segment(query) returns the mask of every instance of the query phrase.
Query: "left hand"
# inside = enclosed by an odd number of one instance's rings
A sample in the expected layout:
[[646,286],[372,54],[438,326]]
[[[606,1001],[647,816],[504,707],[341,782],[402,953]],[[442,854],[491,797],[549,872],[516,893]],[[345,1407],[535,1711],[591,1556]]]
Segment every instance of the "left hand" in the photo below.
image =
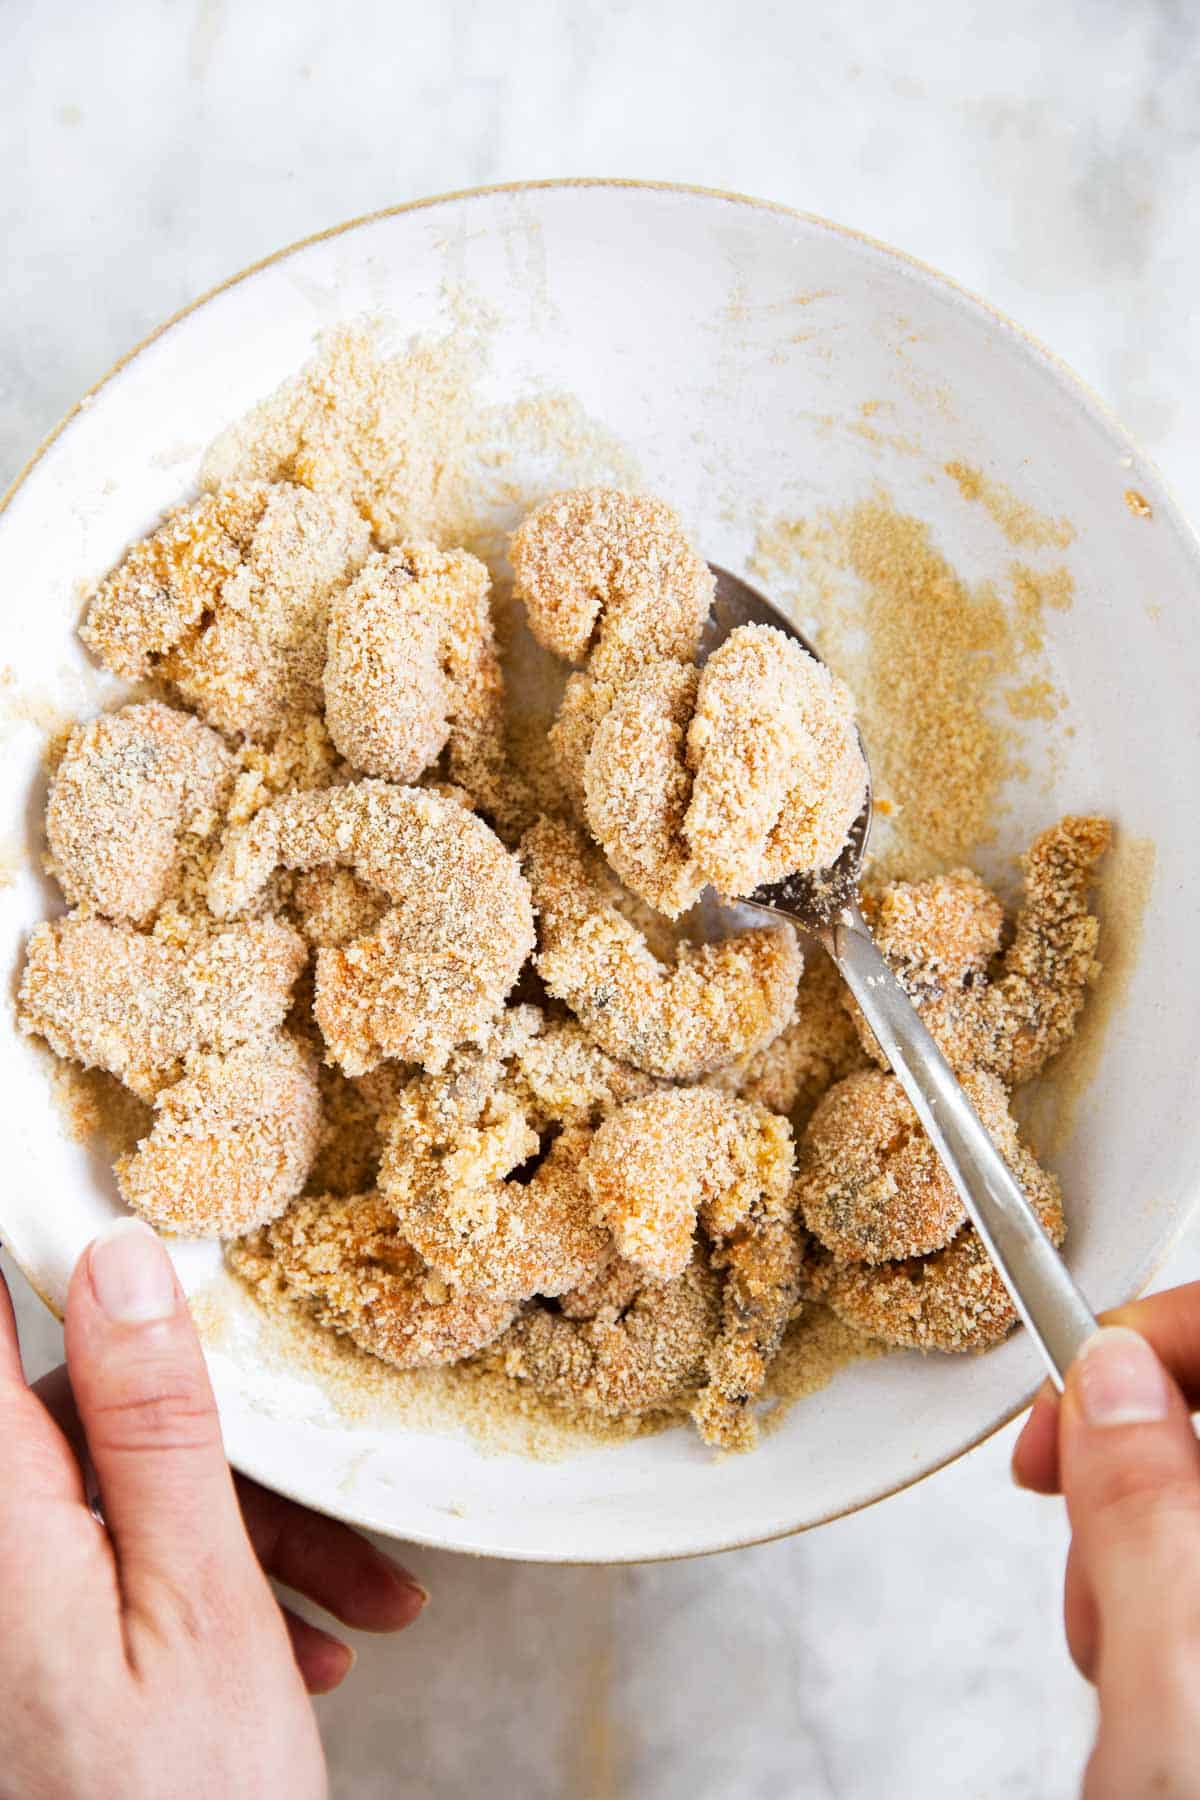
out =
[[[349,1527],[268,1490],[248,1478],[234,1474],[234,1485],[247,1535],[264,1574],[318,1606],[352,1630],[393,1634],[414,1622],[429,1598],[425,1590],[405,1568]],[[354,1651],[336,1635],[315,1626],[281,1603],[280,1608],[299,1670],[310,1695],[324,1695],[336,1689],[354,1667]],[[65,1440],[61,1454],[73,1452],[82,1472],[89,1468],[84,1435],[65,1364],[34,1383],[32,1388]]]

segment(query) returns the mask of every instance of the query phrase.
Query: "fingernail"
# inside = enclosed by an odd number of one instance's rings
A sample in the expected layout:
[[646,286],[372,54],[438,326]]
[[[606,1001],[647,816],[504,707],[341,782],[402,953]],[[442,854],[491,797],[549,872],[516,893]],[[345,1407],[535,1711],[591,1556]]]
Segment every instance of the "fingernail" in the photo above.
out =
[[417,1604],[417,1612],[422,1611],[428,1605],[430,1597],[429,1593],[422,1584],[410,1578],[400,1583],[415,1597]]
[[1140,1335],[1125,1327],[1105,1327],[1084,1344],[1075,1367],[1074,1386],[1085,1418],[1092,1426],[1109,1427],[1160,1422],[1168,1416],[1169,1392],[1167,1377],[1152,1349]]
[[94,1292],[103,1312],[112,1323],[138,1324],[164,1320],[174,1314],[177,1302],[174,1274],[170,1258],[155,1232],[143,1220],[128,1217],[117,1220],[96,1238],[91,1246],[89,1268]]
[[412,1608],[411,1616],[415,1618],[428,1604],[430,1597],[428,1590],[399,1562],[373,1544],[372,1549],[376,1558],[380,1573],[398,1590],[402,1591]]

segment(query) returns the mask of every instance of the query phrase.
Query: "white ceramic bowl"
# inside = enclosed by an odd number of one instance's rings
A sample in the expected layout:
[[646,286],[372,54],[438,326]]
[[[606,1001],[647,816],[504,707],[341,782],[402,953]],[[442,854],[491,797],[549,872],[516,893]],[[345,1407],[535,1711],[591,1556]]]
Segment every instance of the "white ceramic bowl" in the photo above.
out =
[[[647,483],[680,505],[714,561],[744,566],[755,517],[852,502],[883,480],[900,506],[926,517],[959,569],[997,575],[1014,554],[984,508],[966,506],[939,470],[952,457],[995,473],[1035,507],[1074,521],[1075,608],[1052,618],[1052,657],[1076,730],[1067,756],[1014,793],[1001,848],[1012,850],[1060,810],[1099,808],[1157,850],[1137,964],[1058,1163],[1070,1203],[1072,1267],[1097,1308],[1143,1286],[1180,1227],[1200,1187],[1198,944],[1200,741],[1200,552],[1152,468],[1068,371],[987,307],[906,257],[813,218],[720,194],[639,185],[561,183],[460,195],[366,219],[283,252],[183,312],[116,368],[46,444],[9,494],[0,522],[0,665],[12,665],[0,791],[0,845],[25,859],[0,899],[5,958],[15,975],[26,930],[58,902],[37,871],[46,706],[74,716],[95,709],[100,691],[72,635],[80,589],[194,485],[202,449],[222,427],[305,362],[319,330],[369,312],[385,314],[399,333],[445,329],[465,283],[494,309],[490,390],[501,399],[531,386],[565,389],[635,453]],[[230,1456],[241,1469],[322,1509],[405,1538],[515,1558],[600,1561],[672,1557],[769,1539],[857,1508],[923,1476],[989,1433],[1024,1401],[1038,1372],[1026,1341],[970,1361],[902,1357],[855,1366],[797,1409],[754,1455],[715,1463],[683,1430],[547,1464],[482,1452],[467,1439],[352,1425],[331,1412],[308,1380],[257,1365],[234,1335],[210,1355]],[[0,1029],[0,1085],[6,1166],[0,1221],[2,1236],[49,1304],[60,1304],[74,1257],[114,1210],[114,1187],[103,1156],[65,1138],[40,1056],[15,1031],[7,1008]],[[182,1246],[177,1259],[190,1290],[204,1285],[217,1265],[212,1247]],[[864,403],[886,401],[886,435],[853,429]],[[1153,516],[1136,517],[1122,497],[1128,487],[1146,496]]]

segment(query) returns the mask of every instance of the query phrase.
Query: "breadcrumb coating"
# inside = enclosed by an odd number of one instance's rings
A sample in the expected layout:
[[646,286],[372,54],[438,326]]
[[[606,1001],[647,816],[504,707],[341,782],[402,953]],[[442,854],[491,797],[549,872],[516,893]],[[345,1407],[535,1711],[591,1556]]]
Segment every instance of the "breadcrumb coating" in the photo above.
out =
[[664,1285],[648,1283],[619,1311],[606,1307],[591,1318],[577,1318],[535,1307],[518,1320],[499,1345],[505,1372],[514,1380],[530,1382],[540,1392],[610,1416],[633,1415],[681,1406],[691,1398],[704,1378],[708,1355],[721,1321],[720,1281],[699,1255],[682,1274]]
[[375,929],[343,945],[322,946],[316,956],[315,1014],[330,1053],[348,1074],[362,1074],[389,1056],[437,1070],[455,1046],[474,1038],[497,1016],[534,944],[531,896],[515,860],[483,822],[455,803],[430,792],[366,779],[354,784],[285,797],[228,834],[209,883],[209,904],[219,918],[245,909],[279,865],[302,871],[324,867],[348,867],[394,903]]
[[[1104,818],[1067,816],[1038,836],[1021,860],[1026,884],[1011,945],[988,974],[985,966],[999,933],[998,902],[966,871],[931,883],[897,884],[878,900],[881,946],[954,1069],[984,1068],[1012,1088],[1034,1078],[1072,1037],[1089,987],[1098,976],[1099,921],[1088,907],[1098,864],[1111,844],[1111,826]],[[879,1062],[884,1060],[864,1021],[860,1027],[864,1043]]]
[[[451,697],[442,665],[444,593],[454,580],[450,570],[428,569],[419,577],[414,557],[399,549],[371,555],[355,579],[335,596],[330,608],[324,676],[326,723],[337,749],[359,772],[411,784],[438,758],[449,736]],[[452,561],[445,553],[428,552],[428,560]]]
[[134,680],[157,674],[216,728],[259,738],[268,736],[296,715],[319,711],[330,596],[360,568],[369,550],[369,526],[351,504],[336,494],[317,494],[296,485],[255,483],[220,491],[170,515],[159,531],[137,545],[97,592],[81,632],[85,642],[115,673]]
[[648,664],[622,688],[594,731],[583,765],[584,812],[588,825],[618,876],[651,905],[673,919],[696,903],[708,877],[695,862],[682,832],[693,790],[684,752],[689,723],[693,719],[699,675],[695,669],[662,659]]
[[703,1441],[723,1450],[745,1451],[757,1442],[757,1424],[751,1404],[761,1393],[786,1327],[799,1312],[803,1255],[801,1240],[789,1209],[754,1216],[713,1252],[713,1265],[724,1271],[721,1324],[706,1360],[705,1381],[692,1406],[691,1416]]
[[300,929],[308,943],[316,948],[327,946],[341,947],[376,928],[390,907],[388,897],[359,879],[350,868],[319,866],[297,875],[292,885],[292,906]]
[[591,1281],[562,1295],[558,1301],[558,1312],[569,1319],[592,1320],[601,1319],[608,1323],[616,1323],[643,1289],[650,1285],[645,1271],[636,1264],[615,1255],[601,1273]]
[[576,1020],[547,1020],[539,1033],[517,1049],[515,1060],[528,1106],[542,1124],[594,1123],[615,1107],[658,1089],[658,1079],[618,1060],[595,1043]]
[[489,815],[506,820],[513,806],[504,789],[514,780],[505,767],[503,685],[490,608],[490,579],[486,566],[467,552],[408,542],[371,557],[355,581],[335,596],[331,608],[325,668],[326,719],[335,744],[355,769],[402,783],[414,782],[447,748],[449,776]]
[[558,656],[578,665],[590,649],[593,675],[604,680],[626,680],[641,664],[654,658],[691,662],[712,603],[715,582],[707,566],[692,548],[676,512],[661,500],[605,487],[557,493],[528,515],[509,542],[517,597],[524,602],[531,628],[538,641]]
[[[462,1118],[439,1077],[425,1077],[406,1092],[390,1119],[378,1183],[402,1230],[429,1263],[455,1288],[519,1302],[538,1294],[551,1297],[593,1279],[612,1256],[612,1240],[597,1214],[578,1166],[592,1135],[586,1126],[567,1127],[541,1155],[541,1141],[513,1096],[492,1094],[474,1123]],[[523,1164],[542,1156],[529,1179],[520,1179]]]
[[283,1034],[239,1045],[226,1055],[204,1054],[190,1058],[186,1076],[157,1095],[153,1128],[134,1152],[116,1163],[118,1186],[126,1204],[160,1230],[187,1236],[237,1237],[272,1220],[300,1193],[317,1148],[320,1124],[317,1065],[308,1052]]
[[687,733],[687,762],[695,775],[682,833],[706,880],[727,897],[744,896],[795,871],[819,871],[835,863],[866,800],[866,766],[855,726],[853,700],[847,687],[788,634],[767,624],[735,628],[709,659],[700,677],[695,708]]
[[455,1286],[517,1300],[558,1295],[591,1281],[614,1255],[611,1233],[596,1209],[584,1172],[593,1122],[646,1080],[585,1043],[577,1027],[546,1021],[535,1007],[510,1010],[483,1050],[459,1052],[443,1075],[420,1077],[405,1088],[383,1122],[385,1145],[378,1181],[406,1236],[433,1267]]
[[505,1330],[517,1310],[511,1303],[450,1290],[401,1236],[393,1212],[375,1192],[339,1197],[324,1195],[299,1200],[269,1227],[229,1247],[227,1254],[230,1265],[267,1304],[282,1297],[302,1306],[315,1321],[352,1340],[365,1351],[398,1368],[428,1368],[455,1362],[484,1348]]
[[1087,904],[1098,865],[1111,846],[1113,828],[1104,817],[1068,816],[1038,836],[1021,859],[1025,895],[1017,915],[1014,939],[1004,957],[1000,977],[984,992],[979,1047],[970,1062],[993,1072],[1011,1086],[1033,1079],[1072,1037],[1089,987],[1098,977],[1099,921]]
[[588,1032],[612,1055],[647,1072],[676,1080],[691,1080],[758,1050],[777,1036],[791,1016],[802,963],[793,931],[785,926],[744,931],[714,944],[680,944],[673,969],[655,960],[639,930],[626,919],[608,895],[605,871],[578,833],[557,821],[541,820],[522,840],[521,855],[540,916],[537,967],[550,992],[572,1009]]
[[71,734],[52,781],[45,818],[51,870],[71,905],[86,905],[111,918],[145,923],[178,887],[189,837],[201,841],[215,830],[218,813],[233,780],[235,759],[218,735],[192,716],[156,702],[130,705],[77,727]]
[[556,730],[557,753],[566,764],[578,756],[582,772],[571,781],[582,793],[582,814],[618,874],[642,897],[672,918],[691,907],[707,884],[732,899],[798,870],[814,871],[834,864],[865,801],[866,771],[848,689],[787,634],[771,626],[747,626],[733,630],[701,670],[664,660],[647,662],[624,686],[603,690],[590,671],[568,690]]
[[[811,1258],[804,1274],[809,1293],[826,1301],[847,1323],[892,1346],[949,1353],[984,1350],[1002,1341],[1019,1322],[1011,1300],[976,1231],[966,1225],[947,1247],[928,1257],[878,1263],[848,1262],[823,1253]],[[1054,1176],[1041,1168],[1026,1147],[1017,1144],[1016,1155],[1004,1154],[1053,1243],[1060,1245],[1066,1233],[1059,1186]]]
[[206,938],[191,952],[102,919],[75,914],[36,926],[30,937],[18,1000],[18,1020],[23,1031],[43,1037],[59,1056],[114,1074],[143,1099],[153,1100],[163,1086],[179,1077],[186,1059],[201,1050],[224,1051],[250,1039],[267,1037],[282,1024],[305,957],[302,941],[288,925],[274,919],[249,921]]
[[586,816],[585,767],[598,729],[623,687],[645,667],[665,662],[691,667],[715,592],[712,573],[690,545],[679,517],[663,501],[610,489],[579,489],[554,496],[528,516],[509,543],[517,597],[524,601],[531,630],[547,649],[575,664],[587,657],[587,668],[570,677],[550,739],[565,789],[578,816]]
[[230,486],[169,511],[158,529],[133,545],[119,565],[100,583],[78,633],[85,644],[111,672],[129,681],[145,680],[156,672],[163,656],[174,646],[197,633],[205,616],[215,613],[225,582],[238,573],[249,550],[271,492],[267,483],[255,482]]
[[869,1063],[847,1009],[849,994],[833,962],[818,945],[807,946],[793,1018],[774,1041],[760,1051],[704,1078],[705,1084],[753,1100],[790,1119],[797,1132],[806,1125],[820,1099],[833,1084]]
[[701,1088],[665,1090],[625,1104],[600,1125],[583,1161],[583,1175],[599,1218],[610,1227],[618,1254],[661,1282],[679,1275],[691,1259],[698,1218],[711,1237],[726,1238],[752,1214],[782,1209],[792,1182],[793,1158],[791,1131],[785,1120],[749,1102]]
[[[862,895],[862,909],[879,948],[940,1047],[949,1056],[961,1016],[973,993],[985,984],[990,963],[1000,952],[1005,926],[1004,908],[974,872],[965,869],[917,882],[896,881],[875,892],[867,891]],[[856,1002],[847,992],[844,1001],[866,1051],[883,1068],[890,1066]]]
[[[830,1250],[844,1259],[876,1263],[923,1255],[945,1247],[965,1222],[965,1212],[956,1191],[895,1076],[873,1069],[852,1075],[830,1090],[819,1104],[801,1141],[797,1200],[807,1228]],[[1017,1154],[1016,1128],[1009,1113],[1007,1092],[994,1076],[968,1071],[962,1078],[964,1089],[1000,1152],[1010,1159]]]

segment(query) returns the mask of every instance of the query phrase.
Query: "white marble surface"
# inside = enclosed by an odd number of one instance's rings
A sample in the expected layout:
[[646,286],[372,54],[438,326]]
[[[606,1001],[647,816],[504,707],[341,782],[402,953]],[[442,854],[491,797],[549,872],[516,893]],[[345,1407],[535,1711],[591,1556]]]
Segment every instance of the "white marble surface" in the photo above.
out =
[[[918,10],[872,0],[781,6],[770,0],[449,0],[441,6],[305,0],[122,0],[120,7],[80,7],[75,0],[7,0],[0,10],[0,222],[7,270],[0,328],[0,486],[73,399],[150,326],[223,276],[294,237],[376,207],[469,184],[560,174],[651,176],[744,190],[824,213],[924,256],[1010,312],[1077,367],[1142,439],[1193,516],[1200,516],[1200,441],[1192,428],[1200,365],[1194,296],[1200,286],[1194,199],[1200,174],[1200,25],[1185,0],[928,1]],[[1010,1490],[1008,1432],[916,1491],[808,1537],[700,1563],[623,1571],[534,1569],[421,1553],[412,1559],[434,1594],[422,1624],[396,1644],[363,1642],[355,1678],[321,1710],[339,1796],[462,1799],[479,1791],[588,1800],[941,1800],[941,1796],[1050,1800],[1074,1794],[1092,1726],[1091,1698],[1070,1669],[1059,1635],[1057,1592],[1065,1538],[1058,1508]],[[58,1356],[57,1334],[30,1296],[17,1292],[31,1370]],[[1200,1274],[1200,1236],[1194,1232],[1163,1281]]]

